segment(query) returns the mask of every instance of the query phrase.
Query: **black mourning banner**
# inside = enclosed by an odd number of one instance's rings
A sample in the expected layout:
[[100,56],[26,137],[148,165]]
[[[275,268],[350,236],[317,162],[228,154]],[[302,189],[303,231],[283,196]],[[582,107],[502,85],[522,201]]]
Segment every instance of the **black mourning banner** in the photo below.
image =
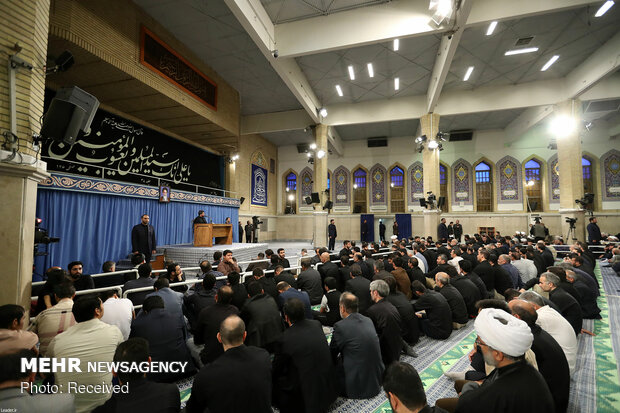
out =
[[169,81],[180,87],[213,109],[217,111],[217,85],[210,79],[191,64],[149,30],[142,26],[141,29],[141,40],[140,59],[141,63]]
[[[73,146],[60,142],[48,140],[42,147],[42,158],[47,162],[48,170],[92,177],[153,186],[165,185],[180,190],[196,192],[196,185],[215,188],[222,188],[223,158],[213,154],[102,110],[98,110],[91,125],[90,134],[81,133]],[[198,188],[199,193],[215,195],[223,195],[220,191]]]

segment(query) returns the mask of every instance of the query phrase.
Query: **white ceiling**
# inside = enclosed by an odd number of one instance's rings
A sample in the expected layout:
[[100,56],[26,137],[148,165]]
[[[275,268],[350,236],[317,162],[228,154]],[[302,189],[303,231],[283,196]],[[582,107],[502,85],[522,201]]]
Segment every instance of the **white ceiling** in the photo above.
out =
[[[261,0],[178,0],[133,0],[240,92],[242,116],[306,109],[310,117],[316,119],[315,107],[334,106],[341,112],[359,112],[361,105],[399,102],[413,102],[400,99],[426,100],[444,29],[426,34],[400,38],[400,49],[394,52],[391,39],[361,46],[316,53],[311,50],[312,39],[298,38],[310,51],[300,56],[274,59],[270,56],[274,46],[261,44],[261,40],[275,43],[274,26],[297,24],[338,24],[338,19],[359,8],[379,13],[392,6],[404,7],[404,0]],[[481,23],[467,26],[449,64],[442,92],[455,93],[515,85],[532,85],[536,82],[563,80],[620,31],[620,4],[616,4],[601,18],[593,18],[594,14],[603,1],[567,0],[544,0],[538,13],[535,0],[524,2],[533,11],[515,19],[509,16],[523,14],[514,0],[473,0],[472,19]],[[523,114],[528,106],[535,106],[526,102],[522,107],[508,110],[490,110],[492,105],[482,112],[441,116],[441,130],[505,128]],[[340,125],[333,127],[342,140],[362,139],[374,136],[395,136],[414,135],[419,125],[412,110],[411,119],[366,123],[372,116],[363,117],[362,123]],[[265,126],[263,135],[277,145],[309,142],[311,135],[302,131],[308,120]],[[505,50],[512,49],[518,38],[534,36],[530,46],[540,47],[537,53],[504,57]],[[486,36],[485,13],[505,13],[492,36]],[[555,53],[561,57],[546,73],[539,69]],[[260,21],[265,33],[252,32],[251,26],[264,16],[272,21]],[[468,66],[476,67],[468,82],[462,80]],[[350,64],[355,68],[356,80],[350,81],[347,68]],[[359,26],[373,31],[372,21],[360,21]],[[370,79],[365,65],[373,63],[375,75]],[[248,7],[254,10],[244,19],[237,20]],[[400,90],[394,91],[394,77],[400,78]],[[480,7],[474,11],[475,6],[491,2],[495,7]],[[345,96],[339,97],[335,88],[339,84]],[[254,119],[254,124],[265,125],[269,123]],[[270,117],[282,123],[282,116]],[[410,0],[424,3],[428,0]],[[569,8],[577,3],[583,6]]]

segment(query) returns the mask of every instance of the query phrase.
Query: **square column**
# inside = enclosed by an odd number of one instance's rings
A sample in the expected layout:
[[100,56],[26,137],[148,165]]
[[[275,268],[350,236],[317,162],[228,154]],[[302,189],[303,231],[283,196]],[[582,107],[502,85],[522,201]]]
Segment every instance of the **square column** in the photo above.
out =
[[[440,149],[428,149],[428,143],[435,138],[439,130],[438,125],[439,125],[440,115],[432,113],[428,113],[420,118],[421,128],[421,133],[427,137],[423,152],[423,186],[425,194],[430,191],[438,198],[440,191],[439,158]],[[424,222],[424,236],[431,236],[436,240],[437,232],[437,228],[440,218],[440,211],[436,210],[423,210]]]
[[[577,218],[574,235],[578,240],[586,241],[585,232],[585,214],[574,201],[583,197],[584,193],[583,185],[582,152],[581,138],[579,134],[579,127],[581,120],[581,102],[577,100],[568,100],[557,105],[557,113],[568,122],[573,122],[574,126],[571,130],[564,134],[557,136],[557,147],[560,190],[560,211],[563,237],[567,234],[570,227],[565,218]],[[570,243],[573,239],[568,239],[565,243]]]
[[[319,205],[315,205],[313,228],[313,233],[314,237],[313,241],[315,246],[327,246],[327,215],[328,211],[323,211],[322,208],[327,199],[326,189],[327,191],[328,160],[328,136],[329,126],[321,124],[317,124],[315,130],[315,141],[316,147],[314,161],[314,173],[313,178],[314,182],[313,186],[314,192],[318,192],[321,202]],[[323,155],[320,159],[318,155],[319,151],[323,151]]]

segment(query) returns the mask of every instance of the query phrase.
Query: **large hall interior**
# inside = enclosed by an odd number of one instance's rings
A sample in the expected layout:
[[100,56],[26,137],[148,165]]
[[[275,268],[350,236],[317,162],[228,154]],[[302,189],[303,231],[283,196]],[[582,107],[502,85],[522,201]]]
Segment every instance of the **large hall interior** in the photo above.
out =
[[[93,313],[106,325],[106,302],[118,299],[132,315],[120,340],[92,357],[111,362],[124,341],[136,353],[138,330],[160,307],[145,295],[167,290],[181,303],[182,346],[194,373],[161,380],[148,374],[149,385],[176,385],[179,394],[155,387],[126,399],[116,394],[41,394],[18,397],[11,393],[24,377],[0,376],[0,405],[32,409],[38,402],[61,411],[146,411],[149,399],[155,411],[250,411],[265,411],[389,412],[421,411],[468,411],[453,379],[476,368],[469,351],[484,355],[480,389],[463,391],[470,399],[496,383],[499,367],[489,362],[487,334],[477,311],[507,311],[537,337],[535,321],[546,335],[541,306],[571,321],[552,297],[565,288],[581,307],[581,328],[576,329],[561,397],[556,372],[528,345],[533,364],[510,356],[503,360],[538,369],[556,408],[539,411],[620,412],[620,242],[620,3],[609,0],[0,0],[0,191],[0,262],[5,262],[0,297],[0,359],[12,362],[18,349],[43,357],[73,357],[58,344],[93,320],[76,310],[102,300]],[[206,342],[202,338],[202,312],[242,286],[245,295],[236,310],[248,334],[244,348],[265,350],[271,358],[269,401],[262,400],[257,388],[246,401],[221,391],[216,405],[203,387],[231,347],[217,342],[221,319]],[[309,298],[306,314],[322,331],[332,356],[328,373],[342,380],[326,385],[317,366],[310,369],[318,405],[308,406],[309,394],[289,390],[305,380],[299,365],[282,377],[283,340],[293,336],[295,309],[286,297]],[[372,319],[381,352],[381,373],[370,394],[353,398],[346,370],[330,311],[345,322],[353,300],[362,320]],[[423,295],[442,295],[488,260],[494,269],[464,322],[439,339],[425,330],[431,312],[420,309]],[[383,287],[407,303],[399,319],[403,347],[389,364],[385,358],[386,334],[363,301],[386,304]],[[282,329],[273,343],[256,342],[257,320],[248,314],[255,294],[276,303]],[[427,395],[421,405],[395,385],[399,373]],[[81,306],[64,307],[61,327],[42,331],[44,317],[70,302]],[[67,381],[66,375],[32,375],[30,388]],[[318,296],[298,283],[307,271],[320,275]],[[73,381],[124,382],[110,373],[96,377],[76,375]],[[522,394],[513,405],[528,408],[529,396]],[[340,300],[327,304],[329,291],[338,291]],[[413,324],[420,337],[404,339]],[[218,360],[207,354],[211,344],[217,347]],[[504,290],[500,280],[504,275],[513,277]],[[107,315],[120,317],[121,303]],[[539,321],[526,319],[531,309]],[[524,262],[536,272],[527,275]]]

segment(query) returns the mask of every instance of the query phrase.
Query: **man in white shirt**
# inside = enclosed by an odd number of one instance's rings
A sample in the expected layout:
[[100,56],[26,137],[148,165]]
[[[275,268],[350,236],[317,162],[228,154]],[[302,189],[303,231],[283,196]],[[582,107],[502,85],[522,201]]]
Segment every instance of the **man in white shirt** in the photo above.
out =
[[104,313],[100,320],[108,324],[117,326],[123,335],[124,340],[128,340],[130,332],[132,320],[135,319],[135,314],[132,301],[126,298],[119,298],[115,290],[111,290],[105,291],[100,296],[103,302]]
[[458,262],[464,259],[460,256],[461,252],[460,247],[456,246],[451,250],[450,255],[451,253],[451,259],[447,262],[457,270],[457,273],[460,268]]
[[511,263],[519,272],[521,276],[521,280],[525,283],[530,280],[537,277],[538,275],[537,269],[533,261],[528,259],[523,255],[515,251],[510,253]]
[[571,375],[575,372],[576,357],[578,346],[576,335],[572,326],[562,315],[552,308],[545,304],[541,296],[535,292],[531,291],[526,291],[519,296],[520,299],[532,303],[538,315],[536,323],[538,325],[555,339],[562,348],[567,359]]
[[93,386],[112,383],[112,372],[107,370],[88,371],[88,362],[112,362],[116,348],[124,339],[118,327],[109,325],[100,320],[104,312],[102,302],[98,296],[84,296],[75,301],[72,310],[77,324],[58,335],[52,340],[47,350],[47,357],[56,358],[79,358],[81,372],[72,371],[60,372],[55,373],[56,379],[55,384],[60,386],[63,391],[72,393],[75,397],[76,413],[89,412],[112,396],[110,392],[79,392],[77,385]]

